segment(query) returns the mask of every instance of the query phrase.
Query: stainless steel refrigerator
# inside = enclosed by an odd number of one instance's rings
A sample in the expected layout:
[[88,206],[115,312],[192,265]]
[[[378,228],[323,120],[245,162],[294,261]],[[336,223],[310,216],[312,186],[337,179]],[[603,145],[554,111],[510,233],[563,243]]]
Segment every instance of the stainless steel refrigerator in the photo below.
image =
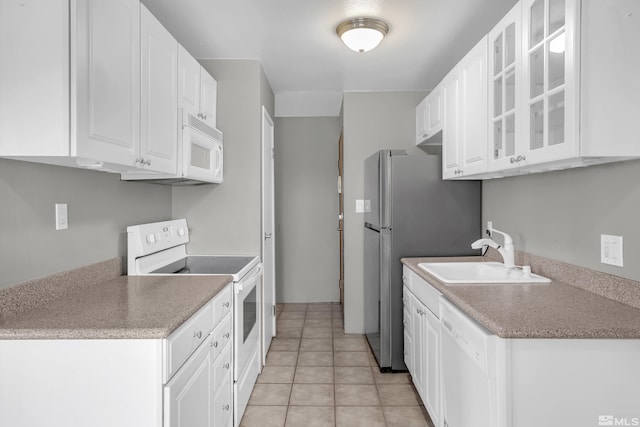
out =
[[402,266],[400,259],[404,257],[477,255],[471,248],[471,243],[481,237],[481,181],[443,181],[441,171],[441,156],[418,153],[409,155],[403,150],[381,150],[365,160],[364,271],[365,335],[382,371],[406,369],[403,354],[403,337]]

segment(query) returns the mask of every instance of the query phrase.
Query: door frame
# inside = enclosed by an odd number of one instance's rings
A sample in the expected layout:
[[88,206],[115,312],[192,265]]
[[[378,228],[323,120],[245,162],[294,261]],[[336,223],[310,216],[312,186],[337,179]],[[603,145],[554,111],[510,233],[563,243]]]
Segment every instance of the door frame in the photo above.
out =
[[[274,169],[274,150],[275,146],[274,133],[274,122],[263,104],[262,108],[261,133],[261,243],[261,257],[263,264],[263,285],[262,302],[263,320],[261,328],[262,342],[262,364],[266,364],[266,356],[272,339],[276,334],[276,321],[275,314],[276,294],[275,290],[276,276],[275,226],[275,192]],[[271,165],[270,172],[270,176],[271,188],[265,188],[265,178],[267,171],[266,160],[270,151],[270,160]],[[268,197],[271,201],[271,224],[265,224],[267,217],[265,207],[265,202]],[[265,254],[267,247],[267,241],[271,248],[272,256],[270,265],[266,265]],[[271,326],[272,336],[266,337],[266,323],[271,322]],[[270,133],[271,147],[266,147],[267,141],[265,137],[267,128]],[[267,297],[269,292],[273,306],[271,307],[266,307]],[[267,289],[267,284],[271,280],[272,290]],[[268,239],[266,230],[271,229],[271,234]]]
[[339,244],[339,281],[340,303],[342,306],[344,303],[344,206],[343,183],[344,176],[343,172],[344,160],[343,154],[344,150],[344,133],[342,129],[341,131],[338,144],[338,191],[339,205],[338,222]]

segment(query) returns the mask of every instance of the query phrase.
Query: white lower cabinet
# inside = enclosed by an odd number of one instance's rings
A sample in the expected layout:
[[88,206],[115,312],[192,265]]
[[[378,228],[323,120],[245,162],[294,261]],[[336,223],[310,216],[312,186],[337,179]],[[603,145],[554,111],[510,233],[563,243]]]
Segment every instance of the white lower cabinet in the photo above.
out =
[[222,291],[165,339],[66,339],[0,340],[0,426],[23,427],[43,426],[54,427],[230,427],[233,420],[233,392],[231,284]]
[[[432,286],[408,268],[404,266],[404,306],[413,320],[405,322],[405,350],[405,360],[414,383],[435,426],[445,427],[444,418],[454,407],[460,416],[454,417],[448,416],[446,427],[470,427],[468,420],[473,420],[473,427],[548,427],[614,425],[640,425],[640,391],[638,387],[640,380],[640,339],[503,339],[494,335],[481,346],[483,354],[471,353],[465,356],[462,347],[451,348],[450,332],[441,328],[436,313],[447,324],[447,311],[431,310],[440,293]],[[479,345],[478,338],[463,325],[454,336],[467,344]],[[445,396],[444,389],[450,391],[457,388],[459,392]],[[464,314],[467,323],[477,325],[473,319]]]
[[435,426],[440,426],[441,403],[440,398],[440,366],[439,321],[437,315],[438,299],[440,294],[412,271],[405,267],[403,277],[405,283],[403,300],[405,313],[405,363],[410,373],[414,384]]
[[212,416],[211,382],[212,374],[212,353],[211,348],[212,336],[209,336],[197,351],[164,388],[164,425],[174,427],[210,427]]

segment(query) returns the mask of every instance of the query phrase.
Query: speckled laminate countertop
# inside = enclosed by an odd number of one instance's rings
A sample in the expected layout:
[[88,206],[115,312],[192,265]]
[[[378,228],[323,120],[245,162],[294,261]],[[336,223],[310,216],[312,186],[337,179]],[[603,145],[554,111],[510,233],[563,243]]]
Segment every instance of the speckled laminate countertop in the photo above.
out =
[[436,288],[451,302],[490,331],[503,338],[550,338],[613,339],[640,339],[640,309],[612,300],[559,281],[553,280],[550,284],[466,285],[446,285],[420,268],[418,264],[424,262],[437,262],[494,261],[493,259],[482,257],[449,257],[447,258],[405,258],[401,261],[418,275]]
[[0,319],[0,339],[157,339],[166,338],[186,320],[231,282],[231,276],[122,276],[86,287],[26,310]]

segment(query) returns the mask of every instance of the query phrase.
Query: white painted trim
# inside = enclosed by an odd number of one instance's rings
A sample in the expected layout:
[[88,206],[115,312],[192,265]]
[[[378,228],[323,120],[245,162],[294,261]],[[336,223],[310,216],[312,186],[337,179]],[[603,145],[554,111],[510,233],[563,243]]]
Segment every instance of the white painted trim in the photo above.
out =
[[275,93],[275,117],[337,117],[340,115],[343,93],[338,91],[301,91],[299,92],[281,92]]
[[[271,156],[271,189],[265,189],[265,149],[271,150],[275,150],[274,122],[265,107],[262,105],[261,138],[261,233],[260,237],[261,241],[261,258],[264,265],[263,288],[267,280],[267,275],[271,271],[270,277],[272,285],[272,300],[274,305],[276,302],[276,292],[275,294],[276,276],[275,231],[275,199],[274,155]],[[271,340],[265,337],[265,326],[267,319],[271,319],[272,331],[275,336],[276,322],[275,317],[270,307],[265,307],[264,300],[266,294],[266,290],[262,295],[262,306],[263,320],[261,323],[261,341],[262,365],[266,364],[266,356]],[[264,234],[266,229],[270,229],[272,236],[269,243],[273,245],[272,262],[266,266],[265,253],[265,241]],[[270,227],[265,227],[265,198],[267,190],[271,193],[267,196],[271,199],[271,222]],[[265,123],[270,128],[271,138],[271,147],[265,147]]]

